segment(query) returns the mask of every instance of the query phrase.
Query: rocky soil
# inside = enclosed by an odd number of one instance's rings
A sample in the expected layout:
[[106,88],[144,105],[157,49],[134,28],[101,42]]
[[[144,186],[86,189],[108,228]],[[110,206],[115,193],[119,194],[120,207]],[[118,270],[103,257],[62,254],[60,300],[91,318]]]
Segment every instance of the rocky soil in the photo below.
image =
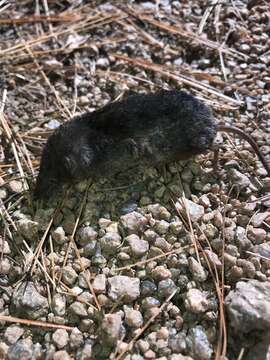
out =
[[168,1],[41,1],[24,1],[17,2],[0,1],[0,74],[1,92],[0,195],[2,216],[0,242],[0,359],[77,359],[174,360],[251,359],[264,360],[270,356],[270,177],[247,143],[235,137],[219,134],[217,141],[221,150],[218,176],[213,171],[213,154],[209,153],[189,161],[168,165],[166,169],[141,168],[93,183],[89,181],[66,188],[66,192],[42,204],[32,201],[32,188],[37,171],[42,148],[49,134],[62,123],[77,114],[96,109],[111,101],[134,92],[148,92],[160,89],[184,89],[198,96],[213,108],[217,121],[237,126],[253,136],[265,157],[270,163],[270,39],[270,9],[266,0],[207,2],[198,0]]

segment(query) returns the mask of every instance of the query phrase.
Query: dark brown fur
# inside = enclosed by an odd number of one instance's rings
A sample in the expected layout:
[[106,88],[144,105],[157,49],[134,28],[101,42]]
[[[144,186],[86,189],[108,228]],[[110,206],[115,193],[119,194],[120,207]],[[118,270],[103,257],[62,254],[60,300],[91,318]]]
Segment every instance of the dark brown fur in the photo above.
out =
[[42,198],[47,197],[64,183],[74,182],[89,178],[110,177],[131,167],[135,167],[140,164],[154,166],[182,159],[187,159],[195,155],[203,153],[211,148],[218,129],[217,125],[210,109],[203,103],[193,96],[181,91],[161,91],[155,94],[136,94],[117,102],[110,103],[103,108],[91,113],[87,113],[72,120],[59,127],[49,139],[44,149],[35,191],[35,198]]

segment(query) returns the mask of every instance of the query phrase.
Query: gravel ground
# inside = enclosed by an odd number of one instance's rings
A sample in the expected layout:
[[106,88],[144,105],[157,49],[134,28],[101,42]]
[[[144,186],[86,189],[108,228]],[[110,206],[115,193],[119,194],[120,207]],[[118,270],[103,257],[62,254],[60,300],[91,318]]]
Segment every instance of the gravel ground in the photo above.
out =
[[[213,108],[218,121],[237,126],[253,136],[265,157],[270,162],[270,73],[270,7],[265,0],[208,2],[198,0],[172,1],[167,0],[118,2],[92,1],[25,1],[16,3],[1,1],[0,76],[2,97],[0,159],[1,180],[0,195],[2,216],[0,246],[0,359],[123,359],[130,360],[153,359],[165,360],[252,359],[262,360],[270,357],[270,178],[248,145],[238,138],[218,135],[221,152],[218,177],[213,173],[212,152],[183,163],[169,164],[166,169],[140,168],[110,179],[78,184],[66,190],[68,194],[38,205],[31,200],[31,189],[38,167],[41,150],[51,131],[75,114],[96,109],[110,101],[133,92],[148,92],[160,89],[185,89],[200,97]],[[53,21],[49,22],[39,17],[49,15]]]

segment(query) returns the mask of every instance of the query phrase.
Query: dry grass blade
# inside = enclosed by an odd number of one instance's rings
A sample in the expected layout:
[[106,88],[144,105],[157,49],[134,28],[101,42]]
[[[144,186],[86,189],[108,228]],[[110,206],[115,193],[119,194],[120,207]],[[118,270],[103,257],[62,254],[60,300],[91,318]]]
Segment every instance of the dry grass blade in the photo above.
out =
[[[0,110],[0,120],[4,133],[7,138],[12,150],[20,175],[23,179],[25,178],[25,174],[21,163],[19,154],[20,150],[16,145],[12,135],[12,132],[4,115],[4,107],[6,100],[7,93],[6,88],[3,93],[1,109]],[[26,192],[28,188],[28,187],[25,181],[23,181],[23,187]]]
[[166,69],[164,70],[163,66],[158,64],[153,63],[139,58],[130,58],[126,56],[113,53],[110,55],[120,60],[122,60],[134,65],[156,72],[162,75],[167,78],[172,79],[176,81],[181,84],[182,83],[191,87],[202,90],[228,102],[228,101],[239,106],[243,103],[238,100],[229,97],[218,91],[212,87],[190,78],[186,76],[181,75],[177,75],[174,73]]
[[145,324],[137,333],[134,337],[129,343],[126,349],[121,352],[116,358],[115,360],[119,360],[122,359],[126,352],[131,351],[136,341],[146,330],[150,325],[159,315],[163,310],[169,302],[175,295],[177,291],[176,289],[175,291],[173,291],[171,295],[169,295],[165,301],[159,308],[157,312],[149,318]]
[[198,35],[201,35],[205,26],[206,23],[212,11],[217,4],[218,4],[219,0],[216,0],[212,1],[210,6],[207,7],[203,15],[198,28],[198,32],[197,30]]
[[189,245],[176,249],[170,251],[145,260],[137,262],[133,264],[118,268],[114,269],[114,271],[119,271],[128,270],[132,268],[137,266],[141,266],[146,264],[152,261],[154,261],[173,254],[177,254],[191,247],[193,245]]
[[12,5],[5,0],[1,0],[0,3],[0,13],[3,12],[8,9],[8,8]]
[[68,331],[72,331],[74,328],[70,326],[58,324],[50,323],[42,321],[33,320],[23,319],[15,317],[9,316],[0,315],[0,321],[10,322],[15,323],[23,324],[29,326],[36,326],[45,328],[64,329]]
[[65,29],[61,29],[52,33],[50,32],[24,42],[24,43],[20,42],[20,43],[9,47],[5,49],[0,51],[0,56],[6,58],[11,56],[13,57],[22,51],[25,51],[25,49],[30,49],[34,46],[50,41],[53,38],[57,38],[63,35],[67,35],[76,32],[81,33],[79,32],[87,31],[91,29],[96,27],[105,25],[110,23],[121,18],[123,18],[123,14],[113,14],[115,15],[98,13],[98,14],[87,16],[86,18],[79,21],[75,18],[73,20],[75,21],[69,27]]
[[79,16],[75,14],[71,14],[67,15],[63,15],[47,16],[38,15],[40,16],[34,15],[30,16],[21,18],[8,18],[4,18],[0,19],[0,24],[14,25],[27,24],[29,23],[34,24],[40,22],[49,22],[53,23],[66,22],[72,22],[80,20]]

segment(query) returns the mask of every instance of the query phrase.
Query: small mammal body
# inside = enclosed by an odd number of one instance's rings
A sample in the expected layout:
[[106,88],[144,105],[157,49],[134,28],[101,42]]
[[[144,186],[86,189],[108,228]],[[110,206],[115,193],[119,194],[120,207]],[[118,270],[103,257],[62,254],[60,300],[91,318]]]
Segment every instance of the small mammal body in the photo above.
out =
[[62,125],[50,136],[43,151],[40,168],[35,191],[35,198],[43,198],[47,197],[63,184],[79,181],[89,178],[96,179],[102,177],[110,177],[129,168],[142,164],[155,166],[189,158],[195,155],[201,154],[212,148],[215,137],[218,131],[222,131],[236,133],[249,142],[270,175],[270,169],[254,140],[238,128],[217,124],[209,107],[192,95],[185,92],[176,90],[168,91],[163,90],[157,93],[149,94],[137,94],[109,104],[99,110],[81,115]]

